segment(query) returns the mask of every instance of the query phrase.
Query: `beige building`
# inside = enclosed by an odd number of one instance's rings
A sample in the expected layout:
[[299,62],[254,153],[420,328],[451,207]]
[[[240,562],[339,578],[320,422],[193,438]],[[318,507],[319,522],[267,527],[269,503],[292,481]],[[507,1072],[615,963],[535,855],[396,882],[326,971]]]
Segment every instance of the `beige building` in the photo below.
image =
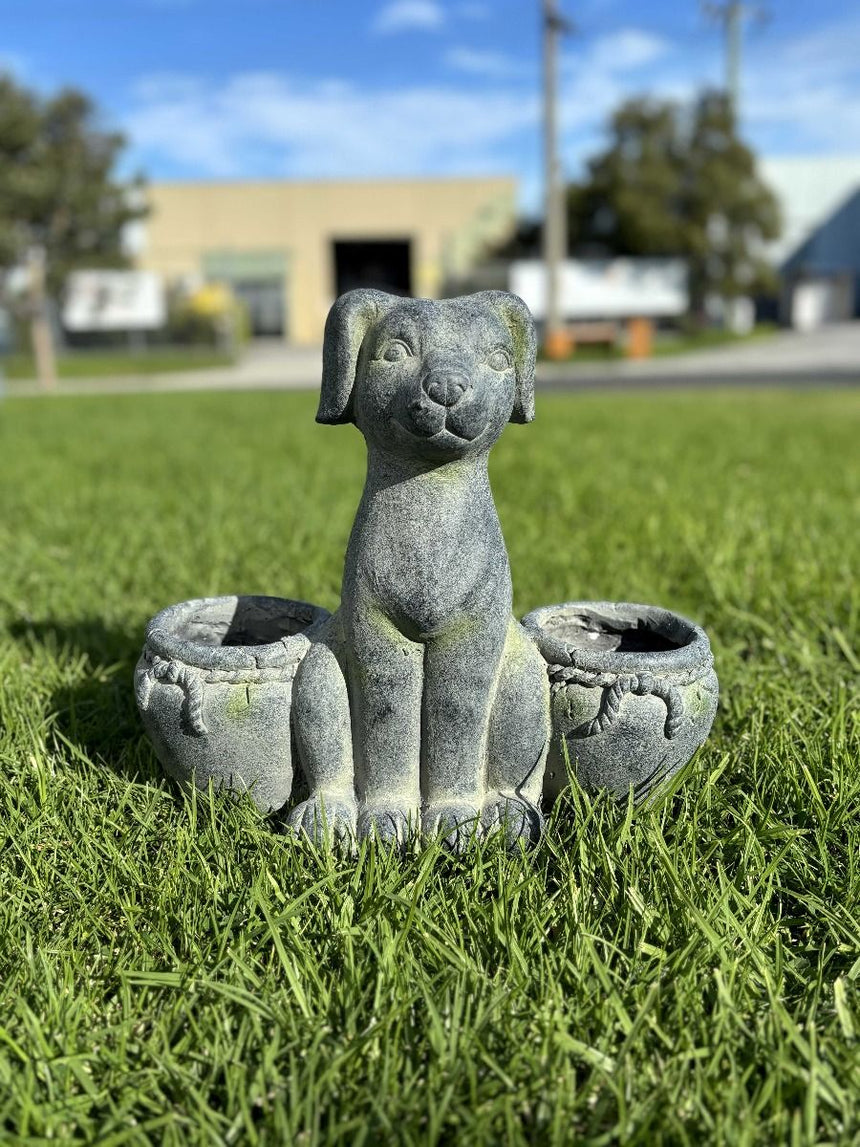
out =
[[307,182],[298,181],[152,184],[149,189],[150,213],[138,241],[137,266],[162,273],[170,282],[188,276],[229,282],[248,307],[254,335],[281,335],[291,342],[309,344],[321,341],[326,314],[336,295],[357,286],[372,286],[417,296],[436,297],[467,274],[489,248],[513,234],[516,217],[516,181],[511,177],[444,179]]

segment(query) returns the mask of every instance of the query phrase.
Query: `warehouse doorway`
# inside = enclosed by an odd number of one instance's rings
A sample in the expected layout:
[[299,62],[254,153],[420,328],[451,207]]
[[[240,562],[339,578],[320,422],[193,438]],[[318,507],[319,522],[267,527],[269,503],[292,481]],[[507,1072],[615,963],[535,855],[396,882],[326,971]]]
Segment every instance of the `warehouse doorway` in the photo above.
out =
[[410,239],[403,240],[365,241],[335,240],[333,246],[336,295],[357,288],[376,288],[393,294],[408,295],[412,294]]

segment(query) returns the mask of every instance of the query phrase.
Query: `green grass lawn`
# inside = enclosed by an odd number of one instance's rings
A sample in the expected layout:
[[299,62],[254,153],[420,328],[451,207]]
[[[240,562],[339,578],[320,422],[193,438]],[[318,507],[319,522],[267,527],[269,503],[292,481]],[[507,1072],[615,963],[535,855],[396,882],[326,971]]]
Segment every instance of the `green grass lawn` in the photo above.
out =
[[[137,352],[129,351],[77,351],[60,355],[57,360],[57,372],[60,379],[111,378],[118,376],[157,374],[232,365],[234,359],[230,354],[212,347],[184,347],[156,348]],[[11,380],[35,379],[36,371],[32,355],[17,354],[4,358],[0,357],[0,374]]]
[[636,811],[576,791],[557,807],[534,857],[508,857],[492,842],[460,860],[431,849],[402,861],[365,845],[357,863],[321,856],[273,830],[248,804],[182,799],[160,775],[135,713],[130,680],[147,618],[164,604],[203,594],[265,592],[336,605],[343,551],[363,478],[363,443],[354,428],[314,426],[314,395],[276,393],[101,397],[0,405],[0,1141],[15,1144],[643,1144],[847,1144],[860,1142],[860,741],[857,724],[858,396],[844,392],[666,392],[539,396],[537,423],[508,429],[492,457],[492,478],[511,556],[517,611],[574,598],[610,597],[667,604],[708,627],[723,691],[712,738],[662,800]]

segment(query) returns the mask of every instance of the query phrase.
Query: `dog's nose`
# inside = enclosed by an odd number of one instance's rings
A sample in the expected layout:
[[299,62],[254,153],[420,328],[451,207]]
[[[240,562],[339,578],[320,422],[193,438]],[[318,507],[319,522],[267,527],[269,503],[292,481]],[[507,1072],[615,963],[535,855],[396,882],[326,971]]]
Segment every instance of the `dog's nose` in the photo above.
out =
[[449,369],[433,371],[425,378],[424,388],[428,396],[436,403],[449,408],[454,406],[463,396],[469,387],[469,381],[466,373]]

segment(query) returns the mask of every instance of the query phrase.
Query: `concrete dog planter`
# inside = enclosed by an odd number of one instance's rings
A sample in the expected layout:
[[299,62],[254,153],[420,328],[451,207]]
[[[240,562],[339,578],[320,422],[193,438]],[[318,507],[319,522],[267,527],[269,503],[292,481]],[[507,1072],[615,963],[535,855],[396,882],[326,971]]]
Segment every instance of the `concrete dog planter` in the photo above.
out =
[[[711,727],[717,690],[707,638],[699,628],[669,612],[645,606],[575,603],[538,609],[522,625],[513,618],[510,566],[488,475],[488,455],[508,424],[532,421],[537,334],[527,306],[516,296],[492,290],[450,300],[411,299],[361,287],[338,297],[326,320],[318,422],[333,426],[353,424],[365,439],[369,466],[345,555],[339,610],[331,616],[308,604],[263,597],[203,599],[169,607],[151,621],[136,678],[137,699],[147,730],[167,771],[182,781],[247,793],[266,811],[283,809],[284,831],[326,847],[374,839],[401,848],[418,832],[459,853],[477,836],[500,834],[509,849],[534,847],[543,831],[543,798],[553,799],[566,778],[561,748],[566,745],[584,783],[640,797],[686,762]],[[292,795],[293,761],[302,773],[302,800]]]
[[190,600],[164,609],[148,623],[145,646],[135,672],[135,695],[146,730],[166,771],[183,784],[193,783],[205,790],[212,779],[217,787],[240,793],[248,792],[264,813],[280,809],[291,796],[293,775],[290,724],[292,682],[297,668],[310,643],[304,631],[329,616],[325,610],[307,603],[263,596],[230,596]]
[[719,690],[708,638],[702,628],[670,611],[651,606],[625,603],[573,602],[539,608],[523,618],[523,625],[536,642],[547,663],[551,683],[553,735],[543,791],[552,800],[565,785],[567,776],[562,747],[564,741],[579,780],[589,789],[606,788],[625,799],[631,786],[638,801],[687,763],[708,735],[716,710]]

